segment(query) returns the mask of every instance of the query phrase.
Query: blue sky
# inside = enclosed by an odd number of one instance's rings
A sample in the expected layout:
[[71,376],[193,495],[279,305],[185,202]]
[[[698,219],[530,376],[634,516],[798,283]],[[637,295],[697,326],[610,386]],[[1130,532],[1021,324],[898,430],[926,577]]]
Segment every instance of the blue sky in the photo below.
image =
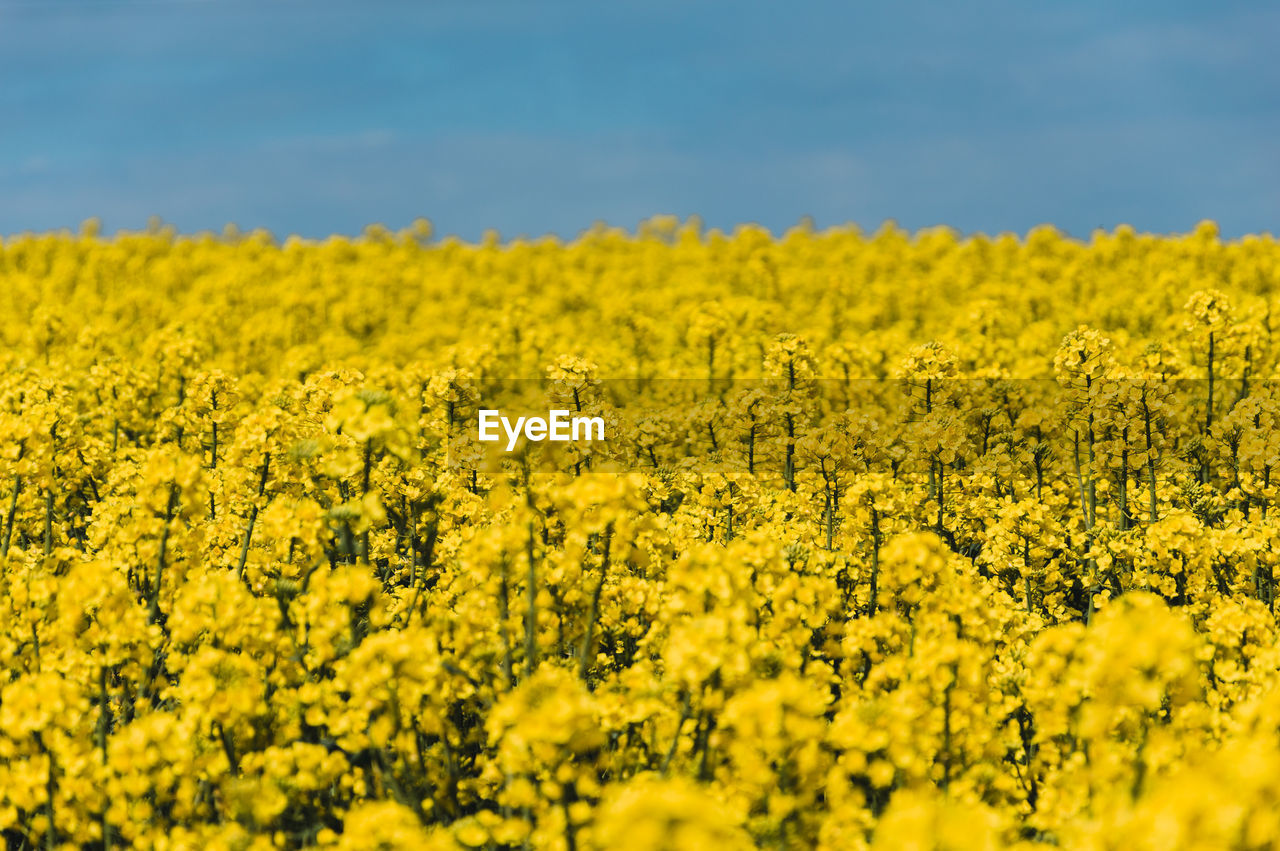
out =
[[1280,4],[1264,2],[781,2],[694,0],[394,2],[378,0],[0,0],[0,234],[72,226],[98,215],[108,230],[140,227],[154,214],[184,231],[219,229],[227,222],[314,237],[380,222],[397,229],[424,215],[442,232],[473,238],[493,227],[504,236],[576,233],[598,219],[629,228],[654,213],[699,214],[710,227],[756,221],[778,232],[810,214],[820,226],[852,222],[871,230],[888,218],[910,228],[946,223],[966,232],[1018,231],[1048,222],[1078,236],[1123,222],[1156,232],[1189,231],[1201,218],[1216,218],[1227,235],[1278,230],[1280,201]]

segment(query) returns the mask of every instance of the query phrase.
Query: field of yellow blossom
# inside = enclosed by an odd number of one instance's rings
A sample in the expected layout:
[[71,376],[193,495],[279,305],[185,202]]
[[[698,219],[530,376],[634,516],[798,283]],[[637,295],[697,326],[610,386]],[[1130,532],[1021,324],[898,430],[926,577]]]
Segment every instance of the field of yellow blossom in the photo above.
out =
[[[1280,316],[1280,247],[1271,236],[1224,241],[1210,222],[1181,237],[1099,232],[1082,242],[1042,227],[1024,237],[797,228],[777,238],[754,226],[723,233],[662,216],[629,233],[599,227],[570,242],[434,239],[425,221],[399,233],[375,226],[357,238],[277,241],[263,232],[22,235],[0,243],[0,651],[0,834],[16,848],[669,849],[1262,849],[1280,844],[1280,655],[1274,609],[1280,548]],[[485,399],[534,393],[546,404],[602,414],[609,439],[549,453],[467,442]]]

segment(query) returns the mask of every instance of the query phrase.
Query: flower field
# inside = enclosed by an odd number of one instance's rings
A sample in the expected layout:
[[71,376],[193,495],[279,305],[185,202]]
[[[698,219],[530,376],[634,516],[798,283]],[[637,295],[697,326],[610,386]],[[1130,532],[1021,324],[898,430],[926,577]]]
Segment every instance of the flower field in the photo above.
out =
[[[1280,658],[1275,611],[1280,542],[1280,246],[1269,236],[1224,242],[1211,222],[1173,238],[1102,231],[1081,242],[1042,227],[1024,237],[962,238],[948,230],[712,231],[662,216],[631,233],[599,227],[570,242],[434,239],[427,224],[320,241],[274,240],[264,232],[25,235],[0,242],[0,611],[0,830],[8,848],[821,849],[1258,849],[1280,846]],[[604,418],[607,439],[550,453],[469,441],[486,400],[520,395]]]

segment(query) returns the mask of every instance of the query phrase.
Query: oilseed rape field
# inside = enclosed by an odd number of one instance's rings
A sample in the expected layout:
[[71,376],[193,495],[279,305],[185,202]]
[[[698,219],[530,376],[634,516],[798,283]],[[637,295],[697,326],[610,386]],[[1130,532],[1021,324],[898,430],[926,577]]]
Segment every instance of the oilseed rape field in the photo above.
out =
[[[676,849],[1258,849],[1280,846],[1280,659],[1275,611],[1280,544],[1280,315],[1280,248],[1271,236],[1225,241],[1208,221],[1181,237],[1098,231],[1083,242],[1042,227],[1024,236],[962,237],[947,229],[715,230],[661,216],[630,232],[599,227],[570,240],[435,239],[426,224],[311,242],[256,232],[21,235],[0,242],[0,610],[0,829],[7,848]],[[599,438],[540,443],[535,429],[482,440],[482,410],[523,418],[559,411],[600,422]]]

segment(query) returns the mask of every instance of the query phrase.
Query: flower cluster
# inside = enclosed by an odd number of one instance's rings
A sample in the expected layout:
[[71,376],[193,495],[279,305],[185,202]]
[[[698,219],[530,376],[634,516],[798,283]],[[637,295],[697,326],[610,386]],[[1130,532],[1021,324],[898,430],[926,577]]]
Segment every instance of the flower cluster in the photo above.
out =
[[[1208,222],[1186,237],[1148,237],[1124,228],[1079,243],[1052,231],[963,239],[948,230],[712,231],[663,217],[630,234],[600,227],[574,241],[430,242],[428,228],[278,244],[267,233],[22,236],[0,244],[0,298],[12,320],[0,333],[0,835],[10,848],[668,849],[673,848],[1264,848],[1280,843],[1280,648],[1275,610],[1280,544],[1280,347],[1271,328],[1280,296],[1280,248],[1270,237],[1224,242]],[[474,451],[460,438],[485,397],[525,392],[566,410],[600,412],[614,440],[548,458]]]

